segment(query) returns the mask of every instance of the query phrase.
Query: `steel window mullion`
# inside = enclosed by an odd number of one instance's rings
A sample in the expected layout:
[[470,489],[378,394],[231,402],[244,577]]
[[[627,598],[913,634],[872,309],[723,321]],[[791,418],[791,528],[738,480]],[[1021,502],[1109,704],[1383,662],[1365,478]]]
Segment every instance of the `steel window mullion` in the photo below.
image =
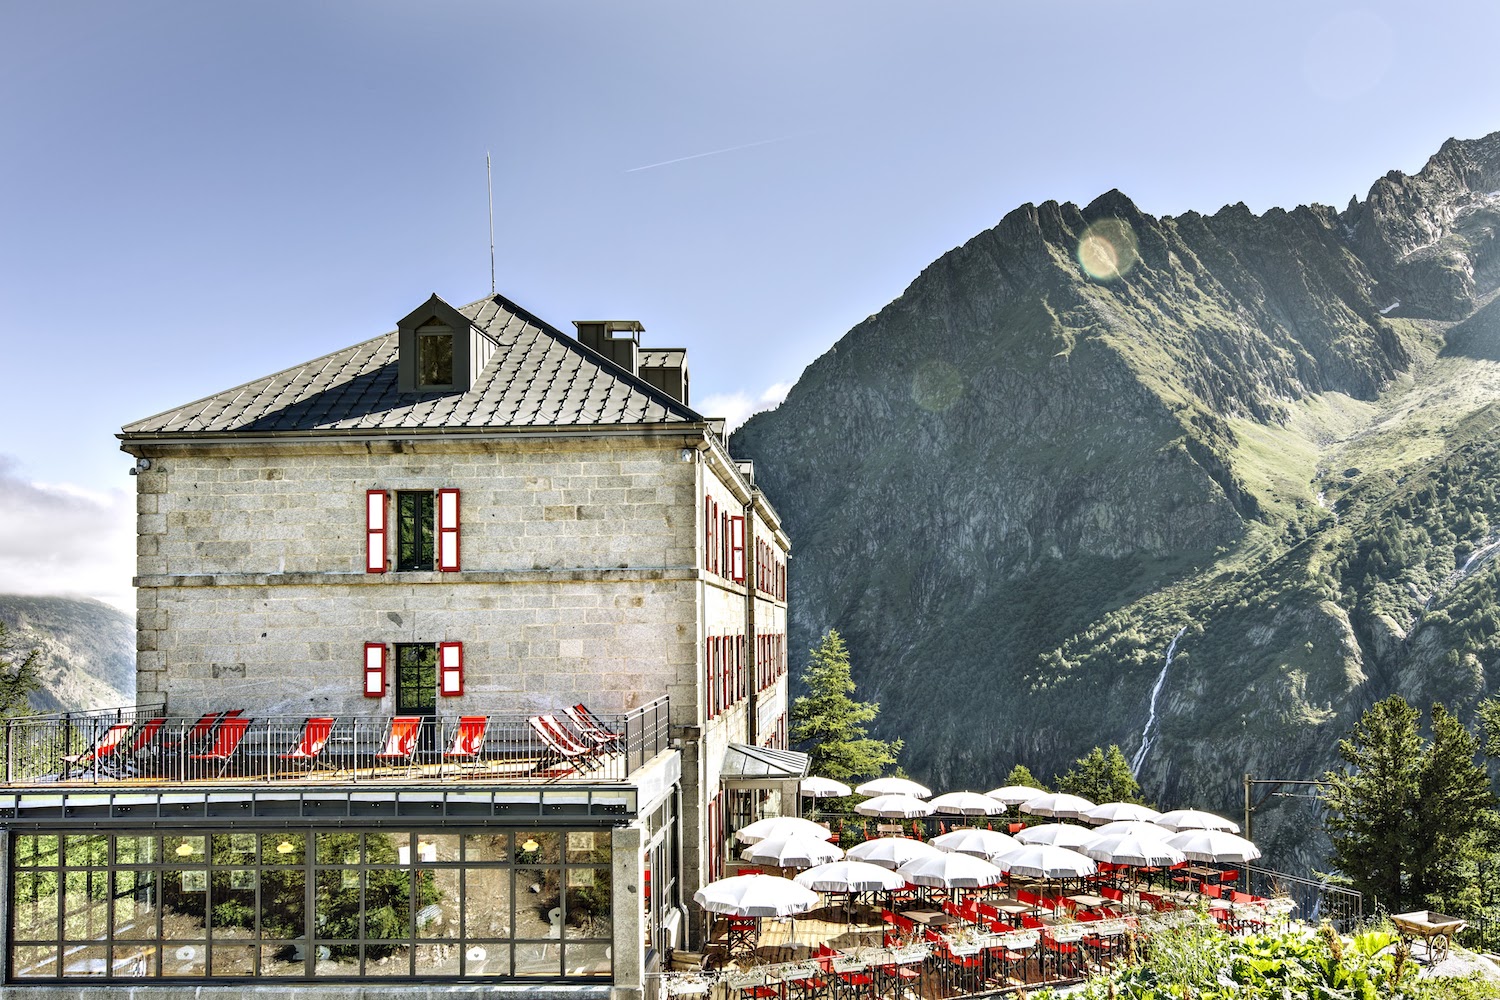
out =
[[304,979],[309,980],[314,979],[317,946],[314,942],[314,932],[316,924],[315,902],[316,890],[314,858],[317,850],[316,835],[316,828],[310,828],[306,834],[303,865],[304,873],[304,892],[303,939],[306,944],[304,951]]

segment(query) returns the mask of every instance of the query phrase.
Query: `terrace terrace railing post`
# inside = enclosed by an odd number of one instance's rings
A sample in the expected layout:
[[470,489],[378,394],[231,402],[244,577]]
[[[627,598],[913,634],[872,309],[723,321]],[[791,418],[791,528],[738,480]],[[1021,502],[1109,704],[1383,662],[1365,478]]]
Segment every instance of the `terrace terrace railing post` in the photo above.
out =
[[8,785],[14,780],[14,722],[8,720],[5,725],[5,761],[4,770],[5,780]]

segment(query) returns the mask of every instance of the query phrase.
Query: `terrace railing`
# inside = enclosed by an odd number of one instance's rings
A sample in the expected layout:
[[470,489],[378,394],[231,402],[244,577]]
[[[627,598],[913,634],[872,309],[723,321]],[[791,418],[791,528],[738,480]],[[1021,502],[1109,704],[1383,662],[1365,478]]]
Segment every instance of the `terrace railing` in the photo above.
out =
[[[462,722],[457,714],[423,718],[406,755],[404,746],[389,746],[393,721],[387,717],[336,717],[320,750],[312,757],[289,756],[302,744],[308,720],[302,716],[240,716],[244,723],[225,720],[207,734],[193,734],[197,718],[168,718],[153,733],[147,729],[158,715],[148,709],[27,717],[2,721],[6,784],[90,783],[260,780],[297,781],[328,779],[354,782],[423,779],[517,781],[622,781],[669,745],[669,701],[665,696],[628,713],[597,715],[597,723],[612,739],[566,726],[564,740],[551,739],[532,725],[530,716],[518,713],[488,713],[483,742],[467,754],[448,755]],[[106,753],[97,753],[114,726],[130,727]],[[243,733],[236,741],[234,729],[243,724]],[[136,747],[144,732],[150,739]]]
[[1364,914],[1362,894],[1354,890],[1307,878],[1250,865],[1245,867],[1248,892],[1266,897],[1281,896],[1291,897],[1296,904],[1295,916],[1312,923],[1327,919],[1340,931],[1346,931],[1363,921]]

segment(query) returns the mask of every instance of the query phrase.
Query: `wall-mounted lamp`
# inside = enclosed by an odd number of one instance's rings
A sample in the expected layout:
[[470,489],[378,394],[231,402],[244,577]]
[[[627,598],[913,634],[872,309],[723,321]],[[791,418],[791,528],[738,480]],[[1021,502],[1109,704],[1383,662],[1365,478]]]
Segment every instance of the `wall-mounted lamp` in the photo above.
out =
[[146,458],[139,458],[133,467],[129,469],[129,475],[133,476],[151,469],[152,463],[150,459]]

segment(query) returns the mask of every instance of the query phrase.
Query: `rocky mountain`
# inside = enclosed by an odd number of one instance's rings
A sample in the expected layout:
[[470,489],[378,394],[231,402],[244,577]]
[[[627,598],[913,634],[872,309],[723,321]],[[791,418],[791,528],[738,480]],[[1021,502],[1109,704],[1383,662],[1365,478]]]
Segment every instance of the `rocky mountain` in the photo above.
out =
[[14,656],[39,647],[42,651],[38,672],[41,687],[30,697],[34,708],[43,712],[112,707],[133,704],[135,688],[135,630],[133,617],[103,603],[87,599],[0,595],[0,617],[12,634]]
[[[1240,203],[1208,215],[1152,218],[1114,190],[1086,206],[1029,203],[931,265],[892,303],[857,326],[805,371],[782,405],[747,422],[732,442],[784,517],[793,539],[791,649],[808,649],[829,626],[848,639],[861,695],[881,701],[880,735],[906,738],[906,769],[944,788],[990,788],[1018,761],[1041,775],[1059,772],[1094,745],[1121,744],[1151,797],[1240,814],[1243,778],[1311,778],[1333,763],[1336,743],[1365,707],[1394,690],[1421,704],[1438,698],[1465,718],[1500,682],[1499,450],[1500,400],[1500,133],[1476,141],[1448,141],[1416,176],[1391,172],[1342,210],[1316,204],[1255,215]],[[1272,798],[1256,814],[1256,838],[1293,871],[1320,862],[1314,802]]]

